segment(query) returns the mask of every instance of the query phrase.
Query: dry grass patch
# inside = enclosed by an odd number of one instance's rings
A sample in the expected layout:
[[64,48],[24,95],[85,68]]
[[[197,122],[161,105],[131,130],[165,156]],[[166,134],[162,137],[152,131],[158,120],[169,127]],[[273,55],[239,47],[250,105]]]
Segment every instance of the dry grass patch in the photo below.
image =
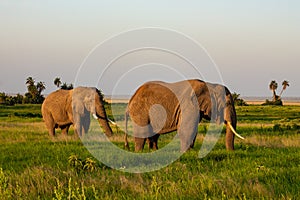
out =
[[289,147],[300,147],[300,135],[282,136],[270,136],[258,135],[254,135],[252,136],[248,136],[245,141],[245,143],[257,146],[268,147],[282,148]]

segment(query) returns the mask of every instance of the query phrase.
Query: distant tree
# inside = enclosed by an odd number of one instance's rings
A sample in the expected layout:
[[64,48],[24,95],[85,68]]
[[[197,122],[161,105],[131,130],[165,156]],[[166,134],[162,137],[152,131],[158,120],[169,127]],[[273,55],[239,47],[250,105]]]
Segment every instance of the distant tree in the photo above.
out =
[[26,85],[29,86],[35,85],[34,84],[35,82],[33,78],[32,77],[28,77],[26,80]]
[[74,89],[73,88],[73,84],[68,84],[65,82],[61,85],[61,89],[68,90]]
[[265,103],[261,104],[264,105],[281,105],[282,107],[283,103],[281,99],[281,96],[284,90],[289,86],[289,82],[285,80],[282,83],[282,89],[279,96],[276,95],[276,90],[278,87],[278,85],[276,81],[274,80],[272,80],[269,85],[269,89],[273,91],[273,96],[272,101],[268,101],[270,100],[266,99]]
[[0,95],[0,104],[5,104],[6,98],[6,94],[3,92],[1,92]]
[[15,96],[7,95],[3,92],[1,93],[0,94],[0,104],[5,105],[10,105],[21,104],[23,101],[23,96],[19,94],[18,94]]
[[45,97],[41,94],[46,88],[44,82],[41,82],[41,81],[35,84],[35,80],[31,77],[29,77],[26,79],[26,83],[28,91],[29,92],[25,93],[25,98],[23,102],[25,103],[29,103],[38,104],[43,102],[44,98]]
[[31,77],[28,77],[26,80],[27,90],[28,88],[28,93],[30,93],[33,100],[34,99],[35,99],[37,95],[38,91],[37,92],[37,88],[35,84],[35,80]]
[[23,99],[24,99],[23,95],[22,95],[18,93],[15,97],[15,103],[18,104],[22,104],[23,103]]
[[279,98],[278,97],[276,94],[276,90],[278,87],[278,85],[276,81],[274,80],[272,80],[269,85],[269,89],[273,91],[273,101],[275,101]]
[[70,90],[74,88],[72,83],[68,85],[68,89]]
[[45,84],[45,83],[40,81],[40,82],[37,83],[36,87],[39,95],[41,95],[42,91],[44,91],[46,89]]
[[248,105],[242,98],[238,98],[240,97],[240,94],[234,92],[232,95],[233,100],[235,105],[240,106],[248,106]]
[[26,92],[24,96],[23,102],[24,104],[33,103],[33,99],[32,95],[28,92]]
[[288,81],[286,80],[285,79],[282,83],[282,87],[283,86],[281,91],[279,95],[280,98],[284,90],[286,90],[287,87],[290,86]]
[[73,84],[67,84],[66,82],[62,83],[60,78],[58,77],[57,76],[54,80],[54,86],[55,84],[58,88],[66,90],[70,90],[73,89]]
[[43,97],[42,92],[46,89],[45,84],[45,83],[40,81],[40,82],[37,83],[36,86],[38,92],[36,98],[36,103],[42,103],[44,100],[44,95]]
[[59,77],[56,77],[54,80],[54,85],[55,85],[59,88],[62,82],[61,81]]

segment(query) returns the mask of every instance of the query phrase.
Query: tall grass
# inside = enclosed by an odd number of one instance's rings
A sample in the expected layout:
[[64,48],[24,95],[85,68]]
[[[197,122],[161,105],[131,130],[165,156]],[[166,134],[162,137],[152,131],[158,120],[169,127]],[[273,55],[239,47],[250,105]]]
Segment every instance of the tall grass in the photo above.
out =
[[[112,169],[97,161],[92,156],[83,145],[78,137],[72,131],[67,137],[60,134],[53,138],[49,136],[40,116],[37,105],[31,112],[37,115],[29,117],[31,110],[30,106],[0,107],[1,113],[0,117],[0,199],[300,199],[300,174],[299,119],[300,107],[295,106],[273,107],[250,106],[237,108],[239,120],[238,132],[246,137],[246,141],[236,140],[236,151],[228,153],[225,149],[224,134],[214,148],[206,157],[199,159],[198,154],[204,136],[205,126],[200,125],[195,148],[187,152],[172,164],[157,171],[139,174],[132,174]],[[77,158],[84,162],[89,159],[96,161],[93,171],[83,167],[79,170],[69,162],[71,158]],[[111,138],[116,145],[123,149],[123,134],[121,131]],[[165,135],[160,137],[160,146],[166,145],[174,135]],[[122,122],[122,110],[125,105],[120,105],[119,113],[115,116]],[[18,116],[14,114],[19,112],[24,114]],[[131,144],[133,148],[133,141],[130,137]],[[290,124],[296,124],[296,126],[287,126]]]

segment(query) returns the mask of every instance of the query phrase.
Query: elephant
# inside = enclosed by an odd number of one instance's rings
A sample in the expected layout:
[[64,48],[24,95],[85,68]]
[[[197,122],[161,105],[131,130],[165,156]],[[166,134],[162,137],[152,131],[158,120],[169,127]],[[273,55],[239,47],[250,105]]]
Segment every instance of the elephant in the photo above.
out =
[[227,87],[219,84],[215,84],[196,79],[186,80],[173,83],[168,83],[160,81],[153,81],[147,82],[139,87],[129,101],[125,115],[125,148],[129,148],[127,137],[127,129],[128,117],[130,117],[133,123],[133,133],[136,152],[143,150],[145,142],[148,142],[149,148],[158,149],[157,142],[160,135],[172,132],[177,130],[180,141],[180,149],[184,152],[193,147],[197,132],[198,125],[203,118],[217,123],[218,124],[224,123],[226,126],[226,136],[225,143],[227,150],[234,150],[234,140],[235,136],[245,139],[236,132],[237,117],[233,99],[231,94]]
[[43,103],[41,108],[43,119],[49,132],[49,135],[54,136],[55,134],[55,128],[61,128],[63,134],[67,134],[70,126],[73,124],[76,133],[82,136],[87,133],[90,125],[90,114],[92,114],[94,118],[98,120],[104,131],[107,136],[111,136],[113,133],[111,128],[108,122],[112,122],[107,116],[104,106],[104,101],[102,93],[96,88],[92,87],[78,87],[71,90],[67,90],[61,89],[53,92],[47,96]]

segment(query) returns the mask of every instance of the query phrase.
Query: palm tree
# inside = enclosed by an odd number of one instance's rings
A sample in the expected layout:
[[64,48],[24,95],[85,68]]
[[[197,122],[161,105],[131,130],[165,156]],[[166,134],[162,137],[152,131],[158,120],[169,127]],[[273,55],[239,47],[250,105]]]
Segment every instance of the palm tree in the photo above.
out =
[[282,94],[285,89],[289,86],[290,86],[288,81],[286,80],[285,79],[282,83],[283,88],[282,89],[279,96],[281,97]]
[[28,77],[26,80],[26,84],[28,87],[34,85],[35,82],[33,78],[32,77]]
[[56,77],[54,80],[54,84],[59,88],[62,82],[61,81],[59,77]]
[[42,91],[46,89],[45,84],[45,83],[41,81],[37,83],[36,87],[38,91],[38,94],[41,95]]
[[269,85],[269,89],[273,91],[273,101],[276,101],[277,97],[276,92],[275,92],[278,87],[278,85],[276,81],[274,80],[272,80]]
[[28,77],[26,80],[27,90],[28,88],[28,93],[30,93],[32,97],[35,97],[37,93],[37,89],[35,85],[35,81],[32,77]]

